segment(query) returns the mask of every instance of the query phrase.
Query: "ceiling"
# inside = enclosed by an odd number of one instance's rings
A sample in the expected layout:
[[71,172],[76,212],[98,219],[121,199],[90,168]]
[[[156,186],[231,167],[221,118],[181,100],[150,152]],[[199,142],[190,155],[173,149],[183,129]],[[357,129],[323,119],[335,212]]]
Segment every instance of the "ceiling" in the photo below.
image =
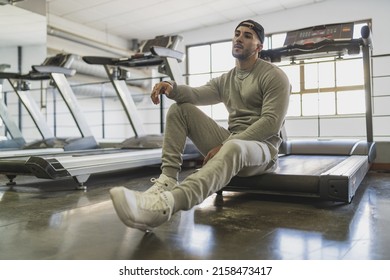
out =
[[46,44],[46,17],[12,5],[0,5],[0,47],[39,44]]
[[45,0],[23,0],[15,5],[0,5],[0,46],[15,45],[44,44],[46,39],[46,25],[50,25],[51,19],[57,17],[114,35],[130,40],[135,39],[141,40],[151,38],[163,34],[178,34],[188,31],[240,20],[278,11],[321,2],[326,0],[197,0],[73,0],[46,0],[46,17],[17,7],[23,4],[33,3],[37,1],[45,3]]
[[253,17],[263,14],[310,4],[323,1],[322,0],[208,0],[94,0],[47,0],[47,12],[70,21],[82,24],[92,28],[96,29],[128,39],[148,39],[163,34],[179,34],[182,32],[230,22]]

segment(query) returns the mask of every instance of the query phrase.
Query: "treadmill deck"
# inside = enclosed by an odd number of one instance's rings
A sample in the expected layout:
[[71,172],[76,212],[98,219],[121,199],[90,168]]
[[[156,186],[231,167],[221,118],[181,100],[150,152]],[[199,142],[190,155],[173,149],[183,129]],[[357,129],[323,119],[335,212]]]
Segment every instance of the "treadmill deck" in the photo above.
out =
[[278,167],[274,172],[256,176],[248,177],[234,177],[228,185],[222,190],[233,191],[285,195],[315,197],[326,200],[340,201],[350,203],[358,187],[363,179],[369,168],[368,156],[362,155],[343,156],[305,155],[289,155],[278,158]]

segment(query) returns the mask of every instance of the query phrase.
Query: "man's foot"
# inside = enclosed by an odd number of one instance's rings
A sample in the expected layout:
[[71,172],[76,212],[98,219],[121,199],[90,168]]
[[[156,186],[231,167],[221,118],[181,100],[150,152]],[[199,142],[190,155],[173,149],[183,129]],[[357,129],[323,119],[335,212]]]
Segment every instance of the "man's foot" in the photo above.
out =
[[174,203],[173,195],[169,192],[155,193],[156,192],[148,193],[144,193],[130,190],[124,187],[115,187],[110,190],[110,193],[113,204],[117,214],[123,223],[130,227],[139,229],[144,231],[151,230],[169,220],[170,220],[173,211]]
[[163,174],[161,174],[158,179],[153,178],[152,177],[151,182],[155,184],[147,190],[146,189],[145,193],[160,193],[166,191],[170,191],[179,183],[174,179],[169,177]]

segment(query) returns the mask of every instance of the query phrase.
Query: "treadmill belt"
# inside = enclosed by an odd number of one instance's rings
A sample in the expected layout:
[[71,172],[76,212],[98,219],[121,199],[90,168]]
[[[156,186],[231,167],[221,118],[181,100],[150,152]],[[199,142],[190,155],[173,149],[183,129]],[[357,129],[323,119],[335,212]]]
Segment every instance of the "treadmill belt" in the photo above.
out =
[[282,175],[293,174],[318,176],[330,169],[331,167],[335,166],[345,160],[348,156],[314,155],[289,155],[280,157],[278,161],[278,169],[274,172]]

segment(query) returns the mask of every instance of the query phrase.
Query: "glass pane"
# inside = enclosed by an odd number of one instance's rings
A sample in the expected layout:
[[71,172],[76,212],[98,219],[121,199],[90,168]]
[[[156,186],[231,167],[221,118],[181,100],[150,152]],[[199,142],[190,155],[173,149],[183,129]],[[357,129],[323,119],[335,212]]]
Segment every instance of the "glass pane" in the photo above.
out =
[[289,66],[284,66],[280,67],[286,74],[288,76],[290,83],[292,86],[292,91],[294,92],[298,92],[301,90],[300,85],[300,74],[299,65],[287,65]]
[[322,115],[332,115],[336,114],[336,112],[335,107],[336,109],[335,102],[335,94],[334,92],[330,92],[328,93],[323,93],[319,94],[319,114]]
[[273,48],[270,46],[271,39],[270,41],[269,37],[270,38],[269,36],[265,36],[263,46],[264,51],[265,50]]
[[208,45],[202,45],[204,46],[190,47],[188,50],[188,64],[189,74],[200,73],[205,73],[210,72],[210,46]]
[[318,64],[319,70],[319,76],[318,74],[319,80],[319,86],[320,88],[333,87],[335,86],[335,81],[334,66],[334,62],[332,61],[330,62],[323,62]]
[[301,114],[301,104],[300,100],[301,96],[300,94],[291,94],[290,97],[289,108],[288,106],[287,116],[300,116]]
[[194,87],[201,86],[207,83],[210,79],[210,75],[209,74],[206,74],[202,75],[193,75],[188,77],[189,79],[189,81],[188,85]]
[[365,100],[364,91],[362,90],[358,90],[354,91],[350,91],[338,92],[337,95],[337,106],[338,114],[349,114],[364,113],[365,111]]
[[228,41],[230,42],[219,43],[213,44],[211,47],[212,61],[211,71],[214,72],[225,71],[229,70],[235,66],[235,60],[233,56],[232,55],[232,42]]
[[318,88],[318,65],[316,64],[307,64],[305,65],[304,66],[304,76],[305,74],[304,81],[304,85],[305,89],[309,89]]
[[337,86],[342,86],[361,85],[365,82],[364,81],[363,62],[362,59],[354,59],[350,60],[338,60],[336,65],[337,67],[336,71],[337,73]]
[[315,93],[316,94],[303,94],[302,97],[302,115],[305,116],[309,116],[318,115],[318,109],[319,105],[318,102],[319,98],[319,94]]
[[284,46],[285,39],[286,37],[286,33],[279,33],[281,34],[276,34],[272,35],[272,48],[279,48]]

